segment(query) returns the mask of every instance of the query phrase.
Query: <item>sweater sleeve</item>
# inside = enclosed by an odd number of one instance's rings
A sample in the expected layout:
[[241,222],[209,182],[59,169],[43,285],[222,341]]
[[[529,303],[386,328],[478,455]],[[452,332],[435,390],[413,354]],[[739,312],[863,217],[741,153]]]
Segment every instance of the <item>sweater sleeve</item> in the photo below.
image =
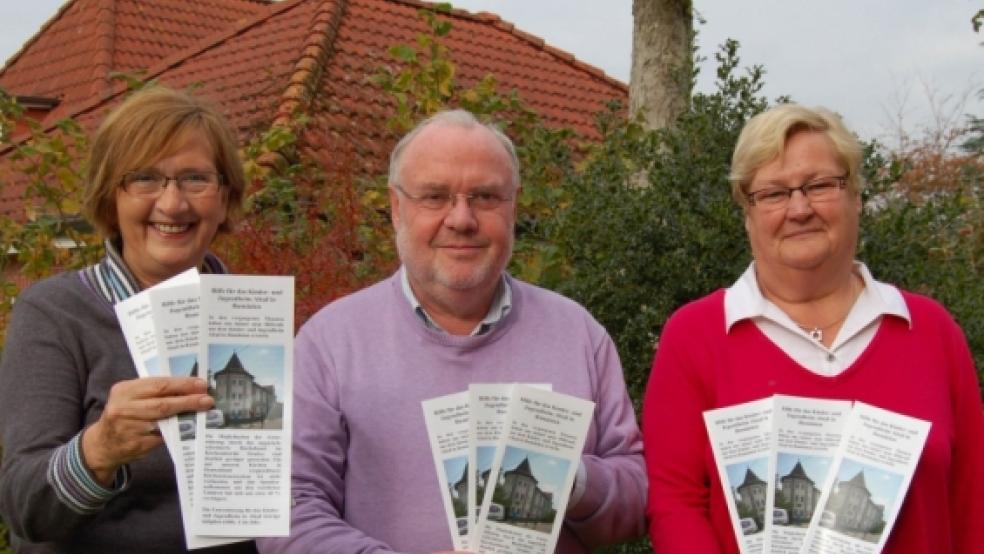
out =
[[123,468],[112,490],[99,486],[83,463],[79,440],[83,424],[82,387],[88,372],[85,359],[73,346],[78,346],[79,338],[67,336],[68,331],[53,321],[54,314],[50,314],[33,302],[30,292],[26,292],[14,306],[0,369],[0,438],[4,451],[3,465],[0,471],[0,511],[15,535],[31,542],[64,541],[104,507],[125,485],[129,474]]
[[708,441],[702,418],[706,394],[699,373],[710,368],[702,368],[698,353],[702,346],[692,343],[698,335],[685,330],[680,317],[672,317],[663,329],[644,398],[642,423],[649,487],[648,515],[650,522],[649,532],[654,551],[666,554],[686,553],[709,554],[722,552],[710,520],[710,472],[715,469],[707,466],[705,457]]
[[288,538],[257,539],[258,551],[265,554],[300,552],[342,552],[356,554],[375,554],[394,552],[390,547],[349,525],[344,519],[345,493],[345,476],[347,461],[348,435],[345,415],[341,410],[329,354],[320,348],[323,343],[309,325],[302,329],[295,341],[294,403],[293,423],[291,532]]
[[953,340],[950,346],[952,372],[951,376],[955,434],[950,477],[949,512],[952,516],[950,529],[953,540],[953,552],[968,553],[984,553],[984,501],[984,473],[981,469],[984,465],[984,409],[981,402],[980,388],[973,361],[967,342],[958,327],[954,324]]
[[587,447],[581,461],[584,472],[583,492],[575,505],[569,508],[566,515],[566,523],[578,536],[583,543],[591,547],[622,542],[642,536],[645,528],[644,511],[647,488],[642,450],[642,441],[633,407],[626,390],[622,369],[615,346],[606,333],[595,353],[595,363],[598,371],[595,422],[598,431],[596,443]]

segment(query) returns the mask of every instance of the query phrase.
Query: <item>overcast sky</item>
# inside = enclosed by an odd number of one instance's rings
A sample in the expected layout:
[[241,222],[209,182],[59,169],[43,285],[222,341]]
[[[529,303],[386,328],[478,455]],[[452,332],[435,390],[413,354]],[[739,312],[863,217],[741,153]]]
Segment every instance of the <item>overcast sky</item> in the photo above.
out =
[[[694,0],[695,7],[706,23],[698,25],[700,53],[712,60],[704,63],[698,90],[707,91],[713,87],[713,53],[727,37],[740,41],[742,63],[762,65],[766,70],[766,94],[770,99],[786,94],[807,105],[822,105],[844,114],[848,124],[866,138],[880,137],[890,141],[900,115],[904,127],[911,133],[932,122],[930,106],[942,107],[941,113],[969,112],[984,116],[984,102],[975,93],[984,86],[984,34],[973,34],[969,19],[981,6],[980,0]],[[453,5],[472,11],[489,11],[621,80],[628,83],[631,63],[632,0],[459,0]],[[0,0],[0,58],[6,60],[55,12],[63,0]]]

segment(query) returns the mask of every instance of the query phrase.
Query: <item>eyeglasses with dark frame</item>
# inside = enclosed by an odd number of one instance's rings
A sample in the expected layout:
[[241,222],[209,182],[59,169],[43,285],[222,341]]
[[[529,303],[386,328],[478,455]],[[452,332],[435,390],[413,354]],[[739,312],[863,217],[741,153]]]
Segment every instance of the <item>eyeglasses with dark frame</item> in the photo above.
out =
[[223,182],[222,175],[214,171],[184,171],[172,177],[154,170],[139,170],[125,173],[122,180],[122,187],[127,193],[137,197],[146,198],[159,198],[169,183],[173,182],[178,189],[187,197],[192,198],[210,197],[216,194]]
[[394,188],[402,195],[422,208],[433,211],[442,211],[454,206],[459,197],[463,197],[470,208],[479,211],[491,211],[512,200],[513,196],[500,194],[494,191],[486,191],[482,190],[468,193],[452,193],[448,191],[432,191],[417,195],[411,194],[398,184],[393,184]]
[[841,191],[846,188],[848,176],[844,176],[819,178],[796,187],[773,186],[750,192],[745,195],[750,205],[771,209],[777,209],[787,206],[794,192],[799,191],[811,202],[825,202],[837,199]]

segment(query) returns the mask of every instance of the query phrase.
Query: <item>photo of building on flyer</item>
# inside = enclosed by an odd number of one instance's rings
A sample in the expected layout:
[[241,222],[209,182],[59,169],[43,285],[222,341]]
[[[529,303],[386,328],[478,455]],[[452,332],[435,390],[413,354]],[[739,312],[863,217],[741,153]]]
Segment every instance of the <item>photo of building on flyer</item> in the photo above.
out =
[[242,345],[212,344],[208,347],[209,362],[207,379],[209,393],[215,400],[215,407],[206,413],[206,428],[279,430],[283,428],[283,398],[278,398],[279,391],[284,391],[284,351],[281,345]]
[[902,481],[903,476],[848,459],[844,459],[840,468],[835,486],[825,506],[819,522],[820,526],[851,537],[874,543],[879,542],[886,525],[885,513],[890,510],[897,497]]
[[[493,491],[492,504],[502,506],[502,523],[550,534],[557,511],[554,500],[564,481],[568,471],[570,462],[563,459],[530,451],[525,449],[508,446],[505,451],[499,477]],[[495,519],[490,511],[489,521]]]
[[[172,376],[179,377],[198,377],[199,373],[196,353],[180,355],[169,357],[169,365]],[[181,440],[194,440],[196,431],[196,420],[197,414],[194,412],[187,412],[178,415],[179,432]]]
[[726,469],[733,498],[738,514],[743,535],[752,535],[763,531],[767,488],[767,484],[760,476],[767,475],[767,467],[768,461],[766,457],[730,464]]
[[[496,448],[492,446],[479,446],[476,450],[476,499],[479,506],[484,498],[485,491],[488,484]],[[502,520],[504,515],[501,505],[493,504],[489,514],[489,519]]]
[[773,514],[773,525],[806,528],[813,516],[821,495],[820,487],[825,481],[832,459],[826,456],[815,456],[780,452],[777,457],[777,468]]
[[458,522],[457,527],[459,535],[466,535],[468,531],[467,515],[468,511],[468,490],[467,486],[468,466],[468,456],[458,456],[443,460],[444,470],[448,485],[448,493],[451,499],[454,515]]

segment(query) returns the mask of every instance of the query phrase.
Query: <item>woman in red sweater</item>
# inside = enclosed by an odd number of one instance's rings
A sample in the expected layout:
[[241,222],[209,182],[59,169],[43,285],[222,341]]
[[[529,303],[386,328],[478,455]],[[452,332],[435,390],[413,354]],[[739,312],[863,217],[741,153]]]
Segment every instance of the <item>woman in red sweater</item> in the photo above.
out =
[[643,424],[649,482],[650,533],[655,551],[661,554],[739,552],[702,418],[703,411],[781,394],[859,401],[932,422],[930,434],[884,553],[984,553],[984,413],[972,358],[961,330],[942,306],[930,299],[875,280],[863,263],[855,260],[862,203],[861,146],[836,115],[825,110],[785,104],[752,118],[743,129],[733,156],[731,176],[733,196],[742,209],[754,260],[732,287],[715,292],[676,311],[663,328],[644,403]]

